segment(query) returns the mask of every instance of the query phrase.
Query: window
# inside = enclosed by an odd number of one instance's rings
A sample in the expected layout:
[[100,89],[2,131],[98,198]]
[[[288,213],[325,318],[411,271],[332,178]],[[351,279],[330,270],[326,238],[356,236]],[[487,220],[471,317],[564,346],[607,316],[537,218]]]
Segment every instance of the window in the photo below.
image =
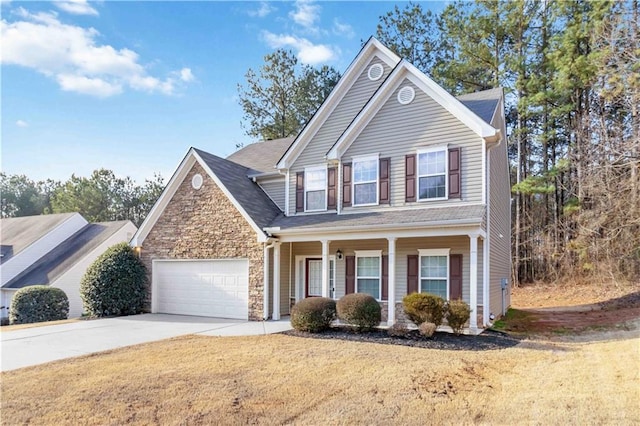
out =
[[381,251],[356,251],[356,287],[355,291],[358,293],[366,293],[372,295],[375,299],[380,300],[382,296],[381,293]]
[[431,249],[429,250],[419,250],[420,258],[419,283],[421,293],[429,293],[437,295],[448,301],[449,254],[449,249],[441,249],[435,250]]
[[353,179],[354,205],[373,205],[378,204],[378,179],[379,161],[377,156],[362,158],[353,160]]
[[305,211],[322,211],[327,209],[327,199],[326,195],[327,179],[327,170],[325,166],[310,168],[305,169]]
[[418,194],[419,200],[447,199],[447,150],[445,147],[436,149],[418,152]]

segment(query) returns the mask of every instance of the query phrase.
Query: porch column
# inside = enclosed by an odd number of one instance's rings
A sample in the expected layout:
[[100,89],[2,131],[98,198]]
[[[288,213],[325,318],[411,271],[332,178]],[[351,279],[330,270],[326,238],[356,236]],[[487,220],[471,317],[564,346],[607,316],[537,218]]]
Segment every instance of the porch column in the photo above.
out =
[[273,311],[272,318],[274,321],[280,319],[280,243],[276,242],[274,245],[273,285]]
[[265,243],[264,246],[264,252],[263,256],[264,260],[263,275],[263,298],[263,319],[267,320],[269,316],[269,254],[269,245]]
[[470,264],[470,307],[471,311],[470,322],[470,329],[474,330],[477,329],[477,292],[478,284],[477,280],[478,270],[478,234],[469,234],[470,242],[470,256],[469,260]]
[[326,240],[321,240],[322,246],[322,296],[327,298],[330,297],[329,280],[329,247],[330,241]]
[[391,325],[395,324],[395,259],[396,237],[389,237],[388,240],[388,304],[388,310],[387,325],[391,326]]

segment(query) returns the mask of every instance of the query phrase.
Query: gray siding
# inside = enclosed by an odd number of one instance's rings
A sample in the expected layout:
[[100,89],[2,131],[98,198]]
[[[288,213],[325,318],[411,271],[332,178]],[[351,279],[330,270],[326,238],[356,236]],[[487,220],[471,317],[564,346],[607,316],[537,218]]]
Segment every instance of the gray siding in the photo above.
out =
[[[488,155],[489,179],[489,209],[489,264],[490,304],[491,312],[498,316],[502,311],[502,300],[501,279],[506,277],[510,284],[511,270],[511,191],[506,144],[503,139],[500,145],[490,150]],[[495,127],[504,129],[501,115],[492,123]],[[505,308],[510,305],[510,292],[508,287],[505,293]]]
[[405,203],[405,155],[415,153],[417,149],[438,146],[461,147],[461,177],[462,201],[477,203],[482,202],[482,139],[455,117],[414,85],[405,79],[399,86],[411,85],[415,91],[415,99],[409,105],[402,105],[397,100],[397,88],[377,114],[354,141],[342,157],[342,161],[349,162],[352,157],[378,153],[381,158],[391,157],[390,183],[392,206],[408,206],[421,207],[459,203],[460,199],[409,203]]
[[[326,154],[358,113],[392,70],[385,63],[375,56],[364,69],[362,73],[316,134],[293,164],[290,170],[290,213],[295,212],[295,186],[296,172],[302,171],[305,167],[310,166],[324,164]],[[375,81],[369,80],[367,73],[370,66],[377,63],[382,64],[384,71],[383,77]]]
[[282,211],[284,211],[285,203],[285,178],[284,176],[277,178],[262,179],[258,181],[259,186],[263,189],[266,194],[271,198]]

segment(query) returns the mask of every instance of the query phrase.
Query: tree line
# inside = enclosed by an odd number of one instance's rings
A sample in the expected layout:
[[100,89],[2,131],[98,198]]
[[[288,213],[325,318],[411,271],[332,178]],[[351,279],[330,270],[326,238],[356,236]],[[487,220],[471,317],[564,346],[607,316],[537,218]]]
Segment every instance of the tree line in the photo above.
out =
[[124,220],[131,220],[137,227],[141,224],[164,188],[163,178],[156,174],[153,179],[148,179],[141,185],[136,184],[130,177],[120,178],[115,176],[113,170],[99,169],[93,172],[89,178],[73,175],[65,182],[50,180],[34,181],[23,175],[8,175],[0,172],[0,191],[1,203],[0,214],[3,218],[58,213],[77,212],[90,222],[98,222]]
[[[638,32],[638,0],[613,1],[567,0],[489,0],[473,2],[459,1],[450,3],[439,13],[433,13],[418,2],[396,7],[378,19],[376,38],[415,65],[455,96],[501,86],[505,91],[512,190],[513,256],[513,278],[516,283],[560,279],[568,277],[639,279],[640,271],[640,47]],[[267,57],[259,75],[251,70],[246,75],[248,87],[239,86],[241,103],[250,135],[266,139],[296,135],[334,85],[340,75],[333,69],[323,68],[332,77],[304,86],[304,72],[296,71],[297,63],[292,52],[279,51]],[[298,108],[305,96],[320,101]]]
[[423,9],[419,3],[396,8],[380,18],[376,35],[382,42],[413,63],[452,93],[461,94],[501,86],[505,88],[512,187],[513,237],[513,279],[518,283],[578,276],[623,278],[637,280],[640,275],[640,46],[638,31],[638,1],[538,0],[494,0],[474,2],[453,2],[437,15]]

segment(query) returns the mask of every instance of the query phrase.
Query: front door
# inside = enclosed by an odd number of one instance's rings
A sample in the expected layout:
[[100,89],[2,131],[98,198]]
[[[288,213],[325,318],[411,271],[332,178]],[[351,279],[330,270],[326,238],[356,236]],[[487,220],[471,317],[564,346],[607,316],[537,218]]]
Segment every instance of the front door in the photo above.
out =
[[322,259],[314,258],[306,258],[306,268],[305,291],[307,297],[317,297],[322,296]]

